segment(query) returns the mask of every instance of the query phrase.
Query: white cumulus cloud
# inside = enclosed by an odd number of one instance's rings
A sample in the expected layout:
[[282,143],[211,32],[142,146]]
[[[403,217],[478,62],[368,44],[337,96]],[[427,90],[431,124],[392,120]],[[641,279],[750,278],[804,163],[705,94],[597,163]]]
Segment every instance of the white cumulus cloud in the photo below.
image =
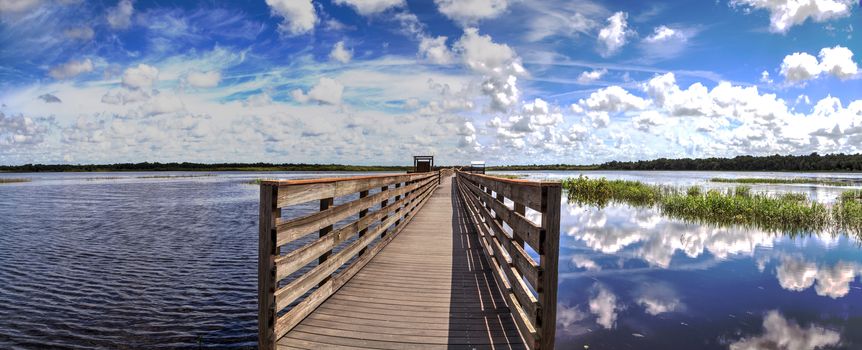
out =
[[351,50],[345,49],[344,41],[339,41],[334,45],[332,50],[329,56],[332,60],[346,64],[350,62],[353,54]]
[[615,54],[626,44],[631,33],[628,28],[627,19],[628,15],[624,12],[616,12],[607,19],[608,24],[600,30],[598,35],[599,51],[602,56],[607,57]]
[[447,36],[439,36],[435,38],[427,37],[422,37],[419,46],[419,56],[431,63],[438,64],[450,64],[453,60],[453,54],[446,45]]
[[335,0],[336,4],[352,6],[360,15],[366,16],[375,14],[386,11],[388,8],[401,7],[405,5],[405,0]]
[[607,69],[596,69],[598,70],[586,71],[582,72],[577,78],[577,82],[581,84],[587,84],[595,81],[599,79],[607,73]]
[[505,12],[508,7],[508,0],[436,0],[434,1],[438,8],[439,12],[456,22],[466,26],[476,24],[479,20],[494,18]]
[[810,18],[812,20],[816,22],[822,22],[833,19],[849,16],[851,12],[851,8],[855,2],[854,0],[731,0],[730,4],[733,6],[739,6],[756,9],[767,10],[770,14],[770,31],[778,33],[786,33],[792,27],[803,23]]
[[113,29],[123,29],[128,28],[131,24],[131,17],[134,11],[134,8],[131,0],[120,0],[116,7],[109,8],[106,15],[108,23]]
[[500,111],[506,111],[518,101],[519,93],[517,86],[517,76],[525,74],[524,68],[514,50],[507,45],[495,43],[489,35],[480,35],[476,28],[467,28],[459,41],[455,43],[455,48],[460,54],[465,65],[472,70],[485,76],[485,82],[481,85],[482,92],[491,99],[491,108]]
[[279,30],[290,35],[298,35],[307,33],[312,31],[318,20],[314,6],[311,0],[266,0],[267,5],[271,8],[272,13],[283,18],[283,22],[279,24]]
[[324,77],[319,79],[318,83],[314,86],[306,93],[299,89],[293,90],[291,93],[292,97],[298,102],[303,103],[311,101],[315,101],[321,104],[339,105],[341,103],[344,86],[334,79]]
[[818,78],[823,74],[831,75],[840,79],[849,79],[855,77],[858,73],[858,66],[853,59],[853,52],[846,47],[838,46],[830,48],[823,48],[819,53],[818,58],[807,53],[799,52],[785,56],[780,67],[780,73],[787,80],[791,82],[796,82],[814,79]]
[[129,68],[125,70],[122,76],[122,84],[131,89],[147,89],[151,88],[154,82],[158,80],[159,70],[155,67],[144,64],[139,64],[138,66]]

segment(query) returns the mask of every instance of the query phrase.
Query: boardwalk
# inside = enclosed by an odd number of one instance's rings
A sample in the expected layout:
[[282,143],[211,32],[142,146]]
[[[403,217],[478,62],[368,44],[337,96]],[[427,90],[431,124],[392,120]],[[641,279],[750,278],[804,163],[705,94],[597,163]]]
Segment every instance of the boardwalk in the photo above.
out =
[[467,220],[465,211],[451,179],[447,177],[412,221],[378,254],[348,282],[324,302],[298,325],[277,342],[279,349],[310,348],[318,349],[355,348],[390,349],[473,349],[492,348],[501,349],[520,349],[525,347],[505,298],[494,278],[477,239],[477,235]]
[[[297,180],[266,180],[261,183],[258,277],[259,305],[259,346],[262,350],[309,348],[426,349],[550,349],[554,348],[561,183],[557,182],[516,180],[444,169],[414,173]],[[318,202],[320,209],[304,216],[281,218],[284,208]]]

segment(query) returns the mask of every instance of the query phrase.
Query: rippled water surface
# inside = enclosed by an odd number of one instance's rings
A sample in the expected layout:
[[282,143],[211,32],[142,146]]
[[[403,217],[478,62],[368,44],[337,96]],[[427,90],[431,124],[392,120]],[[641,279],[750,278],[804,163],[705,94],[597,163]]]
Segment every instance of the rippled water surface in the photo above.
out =
[[[28,183],[0,184],[0,348],[239,348],[256,346],[258,187],[244,183],[258,177],[298,178],[320,177],[332,174],[273,174],[217,173],[213,176],[186,178],[146,178],[182,173],[88,173],[84,174],[17,174],[0,176],[33,179]],[[813,233],[796,238],[749,229],[713,227],[664,218],[656,209],[614,205],[602,209],[569,204],[563,201],[557,345],[566,349],[672,349],[814,349],[862,349],[862,251],[858,237]],[[728,184],[707,184],[710,177],[795,176],[862,178],[859,174],[763,174],[699,172],[587,172],[587,176],[631,179],[654,183],[684,186],[694,184],[723,187]],[[814,200],[830,204],[844,188],[808,185],[753,186],[753,191],[806,193]],[[561,178],[580,174],[571,172],[525,172],[530,178]]]
[[[813,233],[796,237],[736,227],[714,227],[664,218],[657,209],[615,205],[600,208],[564,203],[562,211],[557,347],[567,349],[682,349],[862,349],[862,251],[859,238],[841,233]],[[734,185],[710,184],[707,180],[713,177],[821,177],[853,179],[854,187],[802,185],[755,185],[751,190],[761,192],[801,192],[822,203],[832,203],[843,190],[861,187],[862,174],[721,173],[709,172],[583,172],[585,176],[632,180],[675,186],[697,185],[720,188]],[[530,178],[559,178],[579,175],[571,172],[525,173]]]
[[257,339],[257,231],[259,188],[244,182],[261,177],[296,178],[352,175],[348,174],[275,174],[219,173],[212,176],[173,178],[149,178],[153,176],[203,175],[175,173],[86,173],[82,174],[16,174],[0,176],[32,179],[29,183],[0,184],[0,348],[142,348],[255,347]]

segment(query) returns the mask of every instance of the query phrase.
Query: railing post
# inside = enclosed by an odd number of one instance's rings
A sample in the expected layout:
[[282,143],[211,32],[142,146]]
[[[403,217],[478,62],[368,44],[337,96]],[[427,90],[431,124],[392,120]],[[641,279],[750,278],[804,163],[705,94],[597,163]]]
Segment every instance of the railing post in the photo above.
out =
[[275,306],[275,258],[277,254],[275,225],[281,211],[277,206],[277,197],[278,187],[274,185],[262,184],[260,188],[259,229],[258,290],[259,310],[258,320],[259,336],[258,347],[262,350],[276,350],[275,327],[275,319],[276,315]]
[[553,349],[556,325],[556,313],[559,245],[561,190],[560,185],[542,187],[541,211],[542,215],[539,252],[540,258],[540,285],[538,291],[538,300],[541,307],[540,316],[537,320],[537,327],[540,333],[540,349]]
[[[501,203],[501,204],[505,205],[504,196],[500,193],[496,193],[495,197],[493,197]],[[495,219],[500,226],[503,227],[503,221],[500,215],[500,214],[495,212]],[[513,235],[514,237],[514,233],[513,231]]]
[[[366,216],[368,212],[368,209],[364,209],[359,212],[358,216],[360,219]],[[359,194],[359,199],[364,198],[368,196],[369,192],[369,191],[365,190],[367,191],[361,191]],[[367,231],[367,227],[358,232],[358,236],[359,238],[363,237],[366,233]],[[368,248],[363,248],[359,251],[358,255],[364,255],[367,249]]]
[[[332,206],[334,202],[334,198],[324,198],[320,200],[320,211],[325,210]],[[328,233],[332,231],[333,227],[334,226],[330,225],[319,230],[319,238],[325,237]],[[330,250],[321,254],[318,260],[318,264],[324,263],[332,253],[332,250]],[[328,276],[319,283],[319,287],[320,286],[327,282],[330,277]]]
[[[397,216],[401,214],[401,204],[397,204],[396,206],[395,215]],[[402,219],[397,219],[392,227],[396,227],[400,224],[401,220]],[[397,195],[396,197],[395,195],[394,203],[396,203],[400,200],[401,196]],[[396,189],[401,187],[401,183],[396,183],[395,186]]]
[[[526,208],[524,204],[516,202],[514,202],[514,206],[513,208],[514,212],[520,214],[525,217],[526,217]],[[513,236],[513,240],[517,243],[522,247],[524,247],[524,241],[520,236],[514,235]]]
[[[387,198],[382,201],[381,202],[381,210],[387,206],[388,204],[388,198]],[[383,216],[380,220],[381,223],[385,222],[388,217],[388,213],[387,215],[383,215]],[[381,187],[381,192],[384,192],[388,190],[389,186],[385,186]],[[381,238],[386,237],[386,231],[381,232]]]

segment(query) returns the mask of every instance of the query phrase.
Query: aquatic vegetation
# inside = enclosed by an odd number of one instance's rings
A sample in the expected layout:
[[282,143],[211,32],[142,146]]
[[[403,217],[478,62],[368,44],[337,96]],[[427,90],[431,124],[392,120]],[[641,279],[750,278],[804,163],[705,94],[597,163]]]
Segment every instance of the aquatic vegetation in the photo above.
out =
[[17,183],[29,182],[32,180],[25,178],[0,178],[0,184]]
[[658,207],[664,215],[685,220],[725,226],[734,225],[756,227],[769,231],[777,231],[795,233],[821,231],[834,227],[852,228],[857,227],[862,228],[862,191],[848,191],[843,195],[840,203],[831,209],[820,203],[810,201],[806,195],[801,193],[790,193],[775,195],[752,192],[749,186],[740,186],[722,190],[712,189],[705,192],[698,186],[693,186],[684,190],[665,186],[650,185],[635,181],[594,179],[581,176],[564,180],[562,185],[568,192],[569,199],[576,203],[603,207],[610,202],[627,204],[637,206]]
[[142,179],[166,179],[185,178],[189,178],[210,177],[214,177],[217,175],[211,174],[204,174],[200,175],[159,175],[139,176],[135,178]]
[[737,187],[724,193],[717,191],[709,191],[704,195],[684,195],[673,194],[662,197],[658,204],[663,214],[685,220],[724,225],[752,226],[771,231],[797,232],[818,231],[827,228],[830,222],[829,217],[829,212],[825,206],[815,202],[801,201],[795,196],[774,196],[762,194],[752,194],[748,187]]
[[106,176],[108,177],[89,177],[84,180],[88,181],[92,181],[109,180],[116,180],[124,178],[122,177]]
[[826,179],[806,178],[711,178],[710,182],[727,183],[758,184],[815,184],[837,186],[847,186],[851,184],[848,182]]
[[514,174],[486,174],[486,175],[494,177],[509,179],[521,179],[526,178],[526,175]]
[[591,179],[582,175],[577,178],[569,178],[562,181],[563,188],[568,190],[569,198],[581,204],[591,204],[601,207],[606,206],[608,202],[621,203],[625,203],[642,206],[650,206],[656,203],[662,195],[662,191],[667,191],[671,188],[649,185],[636,181],[597,179]]
[[862,234],[862,190],[851,190],[843,192],[833,210],[833,218],[839,227],[858,234]]

